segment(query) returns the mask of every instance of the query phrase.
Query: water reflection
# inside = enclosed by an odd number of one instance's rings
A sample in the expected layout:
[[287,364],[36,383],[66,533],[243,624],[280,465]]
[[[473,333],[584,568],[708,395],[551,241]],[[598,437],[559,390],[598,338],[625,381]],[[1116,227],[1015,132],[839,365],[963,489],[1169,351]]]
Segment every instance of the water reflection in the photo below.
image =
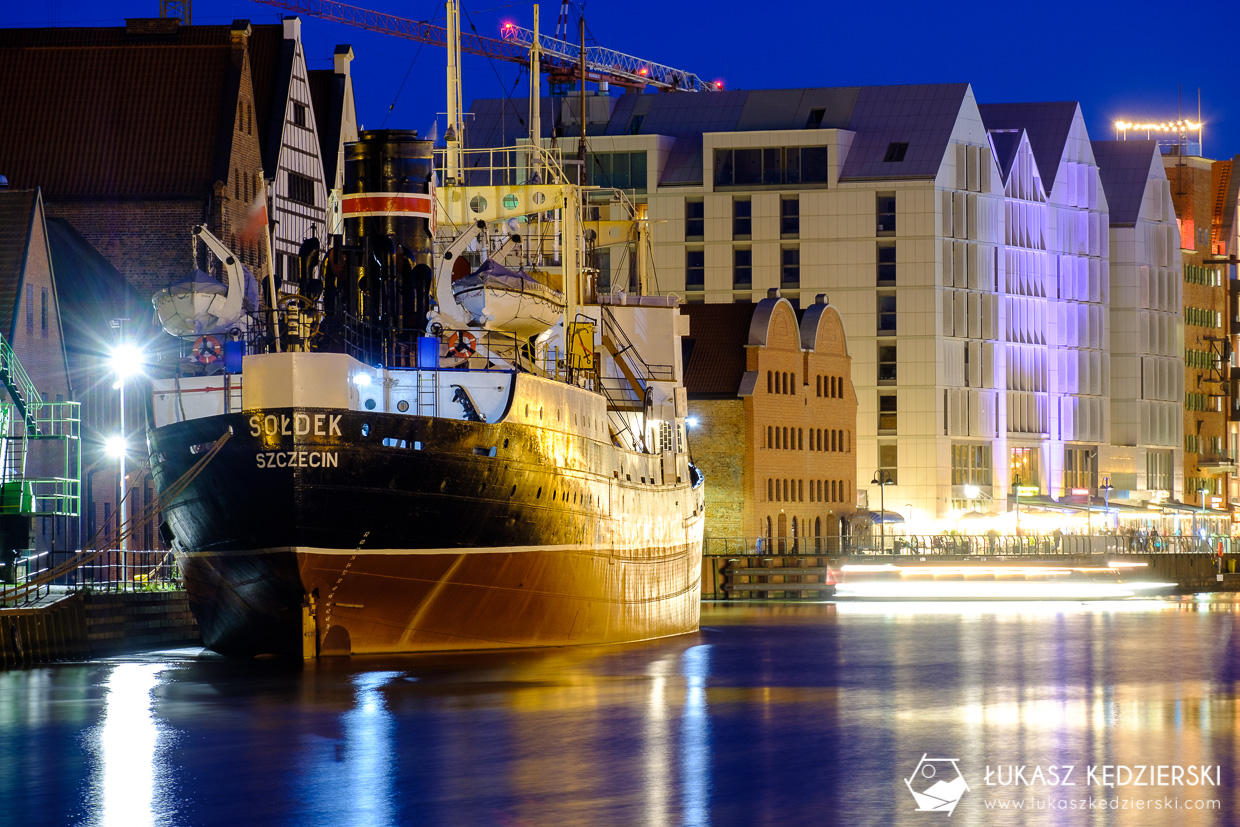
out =
[[153,713],[153,694],[166,667],[162,664],[121,664],[113,668],[104,685],[104,708],[102,720],[89,744],[88,751],[93,754],[95,768],[87,797],[90,824],[105,827],[133,827],[169,822],[174,812],[173,799],[167,787],[167,768],[160,763],[161,753],[169,746]]
[[402,672],[378,671],[352,675],[354,706],[341,716],[343,735],[330,760],[320,762],[306,785],[306,793],[313,796],[318,805],[311,810],[326,824],[350,824],[359,827],[377,827],[399,823],[396,816],[395,760],[398,754],[395,741],[396,721],[387,706],[384,690],[389,683],[402,677]]
[[[0,794],[13,811],[46,813],[45,823],[206,825],[595,824],[689,825],[774,824],[926,824],[904,782],[922,756],[956,759],[971,788],[952,815],[952,824],[1229,824],[1238,805],[1234,795],[1240,715],[1234,600],[1185,600],[1113,604],[828,604],[707,606],[700,634],[637,645],[492,654],[328,660],[299,667],[231,662],[199,653],[167,653],[150,661],[73,665],[0,674]],[[985,804],[1001,795],[1052,798],[1066,791],[1049,787],[998,789],[984,784],[988,765],[1086,765],[1150,763],[1219,766],[1225,783],[1218,788],[1170,791],[1218,799],[1220,810],[1169,820],[1164,813],[1009,811],[999,816]]]

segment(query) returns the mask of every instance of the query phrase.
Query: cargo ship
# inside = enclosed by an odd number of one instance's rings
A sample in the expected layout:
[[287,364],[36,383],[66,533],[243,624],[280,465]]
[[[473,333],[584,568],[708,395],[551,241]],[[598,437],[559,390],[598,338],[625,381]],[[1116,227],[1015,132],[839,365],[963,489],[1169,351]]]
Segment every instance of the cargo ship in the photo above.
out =
[[[161,533],[175,554],[206,647],[227,655],[309,658],[326,655],[494,649],[635,641],[694,631],[699,619],[704,480],[690,460],[680,340],[689,330],[676,298],[646,294],[641,263],[633,289],[599,290],[592,257],[599,245],[619,242],[645,261],[645,220],[621,196],[569,183],[553,151],[530,145],[487,151],[470,160],[452,143],[440,151],[411,131],[367,131],[346,147],[343,234],[303,245],[298,277],[277,293],[269,282],[267,307],[211,316],[209,326],[185,322],[204,298],[182,298],[181,321],[170,326],[186,344],[178,375],[151,380],[148,437],[152,475],[162,502]],[[249,283],[234,257],[204,228],[197,229],[233,289]]]

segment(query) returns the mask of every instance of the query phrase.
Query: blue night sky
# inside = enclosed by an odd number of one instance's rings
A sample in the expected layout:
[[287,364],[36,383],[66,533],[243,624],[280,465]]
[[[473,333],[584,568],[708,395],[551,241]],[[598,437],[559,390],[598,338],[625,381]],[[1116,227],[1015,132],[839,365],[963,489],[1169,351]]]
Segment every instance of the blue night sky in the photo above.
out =
[[[724,82],[727,88],[781,88],[969,81],[980,103],[1080,100],[1092,139],[1114,138],[1113,120],[1175,120],[1182,88],[1184,118],[1195,119],[1200,88],[1206,157],[1226,158],[1240,153],[1240,98],[1224,37],[1210,35],[1235,29],[1240,8],[1233,0],[1208,0],[1186,7],[1140,0],[1124,3],[1039,2],[953,5],[902,0],[880,4],[760,3],[724,0],[714,3],[595,2],[585,3],[589,42]],[[310,68],[328,68],[336,43],[352,43],[356,54],[353,71],[362,126],[412,128],[424,134],[444,105],[444,50],[301,15]],[[0,26],[121,26],[125,17],[158,16],[159,0],[13,0],[0,9]],[[515,64],[466,57],[464,69],[464,97],[527,97],[524,72]],[[532,2],[465,2],[461,28],[495,38],[503,20],[531,27]],[[195,24],[225,24],[242,17],[257,23],[277,23],[283,10],[246,0],[193,0]],[[444,23],[442,0],[354,0],[357,5],[413,19]],[[541,4],[542,31],[553,34],[560,5],[554,0]]]

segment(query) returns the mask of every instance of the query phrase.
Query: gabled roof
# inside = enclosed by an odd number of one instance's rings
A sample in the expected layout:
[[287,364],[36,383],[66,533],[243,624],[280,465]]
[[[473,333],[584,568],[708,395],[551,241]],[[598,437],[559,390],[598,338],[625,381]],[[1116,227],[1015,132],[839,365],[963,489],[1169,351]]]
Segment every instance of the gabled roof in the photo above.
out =
[[0,190],[0,329],[6,337],[11,337],[16,303],[20,294],[22,278],[28,256],[28,246],[38,193],[36,189]]
[[208,193],[221,168],[226,169],[237,93],[229,26],[178,26],[175,21],[132,21],[130,27],[27,29],[0,29],[0,117],[0,167],[15,187],[42,186],[45,198],[193,197]]
[[1020,129],[991,130],[988,134],[995,158],[1000,170],[1002,183],[1006,186],[1018,155],[1024,130]]
[[[840,179],[891,178],[916,178],[935,177],[942,165],[947,146],[969,89],[967,83],[861,87],[847,127],[857,133],[840,174]],[[886,162],[884,158],[891,143],[907,143],[908,147],[902,161]]]
[[[969,87],[966,83],[924,85],[729,91],[691,94],[625,95],[611,100],[612,112],[606,125],[591,125],[586,135],[661,135],[675,139],[663,169],[660,185],[703,184],[703,135],[707,133],[791,130],[842,129],[856,132],[840,178],[933,178],[938,172]],[[477,100],[469,108],[475,117],[469,126],[468,145],[475,148],[510,145],[525,134],[525,110],[513,103],[497,100]],[[551,137],[553,126],[551,103],[545,101],[541,112],[543,137]],[[891,143],[908,143],[901,161],[885,161]],[[564,139],[576,138],[571,128]]]
[[1156,141],[1131,140],[1127,141],[1091,141],[1093,154],[1099,169],[1099,176],[1109,208],[1109,218],[1111,226],[1133,226],[1138,220],[1152,165],[1159,154]]
[[986,130],[1015,129],[1024,129],[1028,136],[1037,166],[1042,178],[1044,187],[1048,194],[1052,190],[1066,146],[1071,127],[1079,108],[1078,102],[1041,102],[1035,103],[983,104],[978,107]]
[[308,70],[308,81],[318,134],[326,184],[329,189],[334,185],[340,145],[340,132],[344,114],[345,78],[333,69],[321,70]]
[[686,354],[684,382],[688,393],[695,396],[735,397],[746,369],[746,345],[751,321],[756,305],[749,303],[730,304],[687,304],[680,307],[690,319],[690,335],[684,341]]
[[285,39],[283,26],[275,24],[253,26],[249,46],[252,82],[254,91],[256,132],[259,142],[264,174],[268,177],[274,176],[279,162],[279,155],[284,133],[286,109],[296,42]]

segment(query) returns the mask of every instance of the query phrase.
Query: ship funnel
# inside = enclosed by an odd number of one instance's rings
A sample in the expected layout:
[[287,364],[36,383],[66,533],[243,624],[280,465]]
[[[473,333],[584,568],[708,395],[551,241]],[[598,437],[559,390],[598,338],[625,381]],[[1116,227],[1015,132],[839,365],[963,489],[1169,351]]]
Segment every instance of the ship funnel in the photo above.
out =
[[359,141],[345,144],[345,189],[341,200],[345,244],[366,250],[352,275],[356,285],[356,302],[352,310],[364,321],[407,331],[425,331],[429,294],[422,271],[431,267],[434,211],[434,167],[431,141],[419,139],[415,131],[397,130],[361,131]]

